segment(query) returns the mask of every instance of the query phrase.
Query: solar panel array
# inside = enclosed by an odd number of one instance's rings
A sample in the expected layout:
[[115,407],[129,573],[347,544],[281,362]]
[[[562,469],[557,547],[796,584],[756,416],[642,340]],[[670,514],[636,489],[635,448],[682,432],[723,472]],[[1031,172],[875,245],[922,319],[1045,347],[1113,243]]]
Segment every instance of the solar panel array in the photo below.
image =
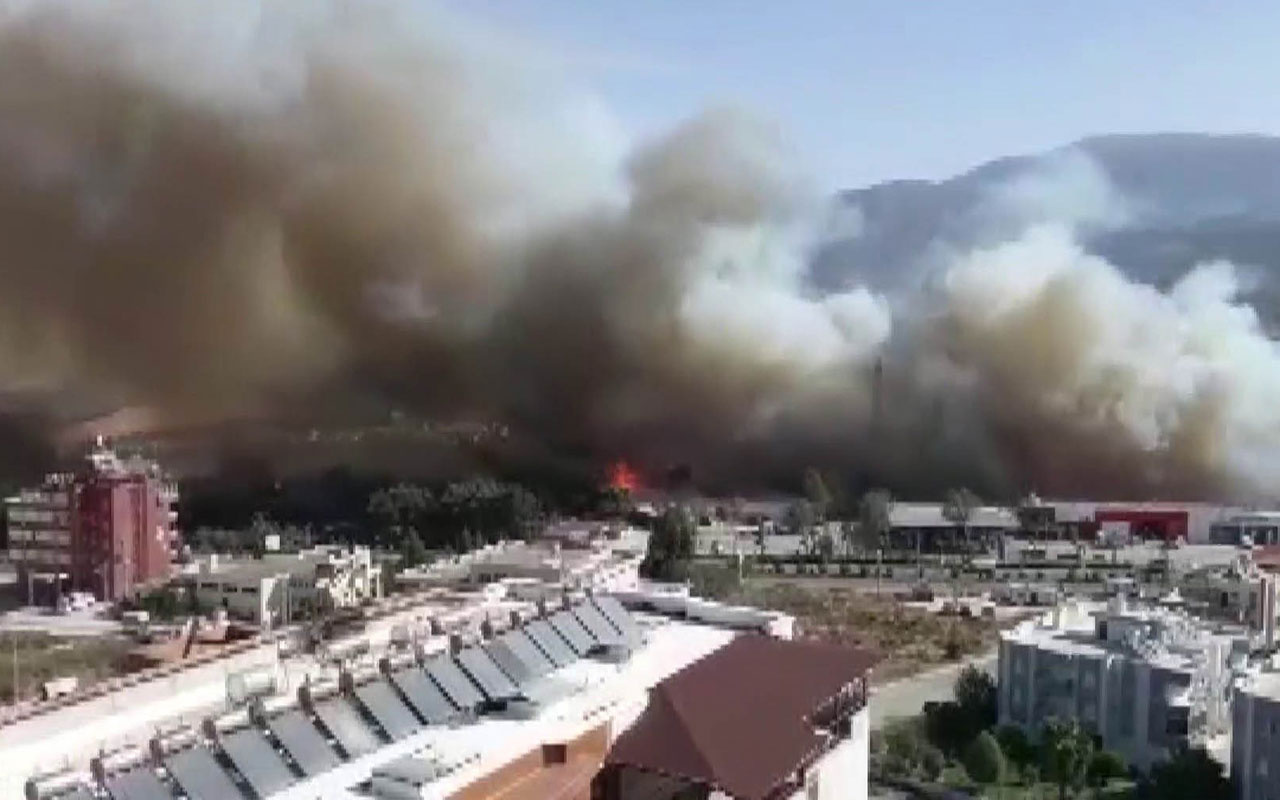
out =
[[377,749],[382,744],[373,732],[367,727],[358,714],[343,697],[335,697],[315,705],[316,715],[350,758],[362,756]]
[[597,595],[592,598],[592,602],[609,621],[632,643],[638,643],[644,640],[643,632],[636,624],[633,618],[616,598],[608,595]]
[[497,641],[505,645],[526,665],[530,668],[534,675],[539,676],[548,674],[556,669],[556,665],[539,648],[523,629],[514,629],[501,635]]
[[594,649],[597,643],[590,634],[569,611],[561,611],[551,615],[548,621],[551,625],[568,643],[577,656],[585,657]]
[[626,641],[620,632],[591,604],[584,602],[571,609],[573,615],[596,641],[605,646],[625,645]]
[[296,777],[264,734],[256,728],[249,728],[232,733],[221,740],[222,749],[259,798],[264,798],[296,782]]
[[164,762],[165,766],[186,795],[192,800],[231,800],[244,797],[243,793],[239,790],[208,750],[202,746],[196,746],[169,756]]
[[105,783],[108,793],[113,800],[171,800],[172,794],[161,782],[150,767],[142,766],[107,779]]
[[493,640],[483,645],[484,651],[502,671],[516,683],[522,686],[536,677],[531,667],[519,658],[509,645],[500,640]]
[[458,709],[476,709],[484,704],[485,698],[474,684],[448,656],[441,655],[427,662],[424,667],[429,675]]
[[339,765],[341,761],[336,753],[325,740],[310,719],[298,710],[291,710],[268,720],[268,728],[285,749],[304,774],[309,777],[322,773]]
[[556,632],[546,620],[539,619],[531,621],[525,626],[525,630],[531,639],[539,648],[558,668],[566,666],[576,661],[578,657],[561,635]]
[[421,729],[422,725],[407,706],[400,700],[395,691],[385,680],[380,679],[357,687],[354,692],[358,699],[377,721],[387,735],[394,741],[404,739]]
[[[355,696],[392,741],[406,738],[428,724],[442,724],[455,717],[458,709],[478,709],[486,703],[529,697],[548,699],[557,696],[550,673],[577,660],[600,645],[634,644],[644,640],[643,632],[615,597],[601,596],[506,632],[483,645],[464,648],[456,657],[438,656],[421,667],[411,666],[356,688]],[[296,774],[268,737],[258,728],[247,728],[224,737],[219,744],[255,796],[263,799],[298,781]],[[318,775],[338,766],[342,761],[315,724],[302,710],[291,710],[267,719],[267,729],[306,778]],[[171,755],[163,762],[171,777],[190,800],[234,800],[245,795],[229,774],[205,746],[195,746]],[[314,706],[317,718],[349,757],[355,758],[376,750],[383,742],[346,697],[333,697]],[[139,767],[107,779],[104,784],[112,800],[171,800],[173,794],[150,767]],[[69,800],[88,800],[88,793],[68,794]]]
[[457,712],[449,700],[430,678],[416,665],[392,673],[391,680],[417,712],[419,716],[430,724],[443,724],[456,716]]
[[514,699],[520,696],[520,690],[511,680],[480,647],[473,646],[464,649],[457,655],[456,659],[464,671],[479,687],[489,701],[496,702]]

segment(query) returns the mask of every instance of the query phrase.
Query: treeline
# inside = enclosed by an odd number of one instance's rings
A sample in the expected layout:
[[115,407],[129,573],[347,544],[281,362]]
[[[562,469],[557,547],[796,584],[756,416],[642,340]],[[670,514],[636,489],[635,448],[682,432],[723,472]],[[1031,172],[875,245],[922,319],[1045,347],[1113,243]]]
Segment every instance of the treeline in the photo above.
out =
[[[179,507],[179,526],[188,533],[188,541],[198,549],[243,553],[259,551],[266,536],[279,534],[283,548],[292,549],[319,543],[360,544],[405,550],[406,560],[417,561],[428,550],[463,550],[503,538],[528,538],[552,515],[573,512],[555,499],[521,483],[482,475],[446,482],[398,482],[338,469],[323,474],[276,481],[209,479],[183,482]],[[605,492],[593,491],[581,494],[585,509],[605,511],[612,501]]]

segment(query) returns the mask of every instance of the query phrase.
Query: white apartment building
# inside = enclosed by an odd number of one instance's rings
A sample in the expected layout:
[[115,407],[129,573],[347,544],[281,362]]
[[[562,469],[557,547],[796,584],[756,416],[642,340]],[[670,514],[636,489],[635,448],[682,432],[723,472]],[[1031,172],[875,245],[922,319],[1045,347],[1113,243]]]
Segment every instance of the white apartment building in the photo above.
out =
[[1253,674],[1241,682],[1236,691],[1233,710],[1232,742],[1230,775],[1236,787],[1238,800],[1272,800],[1280,797],[1280,671],[1269,668]]
[[1212,628],[1182,613],[1159,608],[1128,608],[1122,596],[1105,605],[1068,604],[1002,634],[999,652],[999,713],[1001,724],[1017,725],[1034,737],[1049,719],[1076,719],[1100,736],[1105,747],[1121,754],[1133,765],[1144,770],[1165,757],[1180,743],[1205,741],[1229,732],[1231,721],[1232,669],[1246,658],[1249,644],[1246,633]]
[[224,561],[215,555],[200,559],[184,577],[202,608],[225,608],[230,616],[266,627],[304,619],[313,612],[354,607],[383,596],[382,572],[374,563],[370,550],[364,547],[320,546],[297,553],[267,553],[257,560]]

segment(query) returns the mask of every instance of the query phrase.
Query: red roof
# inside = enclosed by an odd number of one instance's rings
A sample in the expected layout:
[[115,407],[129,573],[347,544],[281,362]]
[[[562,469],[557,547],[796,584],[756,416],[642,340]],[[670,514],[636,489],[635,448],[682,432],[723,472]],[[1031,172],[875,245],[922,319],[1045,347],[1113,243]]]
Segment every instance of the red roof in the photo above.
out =
[[1280,545],[1266,545],[1254,547],[1251,551],[1251,557],[1254,564],[1261,569],[1280,569]]
[[790,777],[824,741],[809,719],[846,686],[864,677],[879,657],[870,651],[817,642],[783,641],[755,634],[739,636],[721,649],[678,672],[654,688],[644,714],[616,740],[605,764],[629,766],[715,787],[741,800],[764,800],[779,785]]

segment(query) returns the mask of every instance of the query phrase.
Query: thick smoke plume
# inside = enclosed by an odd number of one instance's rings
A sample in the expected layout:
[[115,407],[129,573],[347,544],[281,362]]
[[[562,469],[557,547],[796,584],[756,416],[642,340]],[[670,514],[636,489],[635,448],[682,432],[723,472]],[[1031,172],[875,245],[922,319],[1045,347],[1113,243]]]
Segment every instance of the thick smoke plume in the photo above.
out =
[[1272,409],[1280,356],[1236,294],[1230,265],[1206,265],[1166,294],[1132,282],[1075,245],[1075,226],[1117,213],[1091,195],[1106,188],[1087,173],[1082,209],[1039,186],[1020,186],[996,203],[999,236],[941,257],[938,272],[918,294],[889,301],[861,288],[821,296],[805,288],[806,258],[817,207],[789,166],[782,134],[741,114],[709,111],[655,141],[630,143],[593,100],[574,93],[550,65],[450,18],[406,4],[377,2],[222,2],[11,3],[0,23],[0,363],[9,385],[86,388],[154,409],[166,424],[340,412],[372,397],[424,415],[469,415],[500,420],[541,441],[603,460],[625,455],[651,466],[685,461],[735,480],[768,480],[814,462],[862,483],[881,482],[921,493],[959,482],[1007,495],[1033,487],[1058,492],[1224,494],[1279,487],[1280,412]]

